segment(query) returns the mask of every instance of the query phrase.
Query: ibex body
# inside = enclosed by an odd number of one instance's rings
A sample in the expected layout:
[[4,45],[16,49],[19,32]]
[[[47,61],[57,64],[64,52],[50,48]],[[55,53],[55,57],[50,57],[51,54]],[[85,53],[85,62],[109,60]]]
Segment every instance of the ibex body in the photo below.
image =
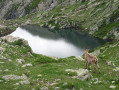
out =
[[88,53],[88,49],[86,49],[85,52],[85,57],[86,69],[88,65],[88,69],[90,70],[90,65],[91,63],[94,69],[94,74],[95,72],[95,68],[96,70],[95,65],[97,65],[97,66],[100,74],[101,72],[98,64],[98,60],[96,56],[93,56]]

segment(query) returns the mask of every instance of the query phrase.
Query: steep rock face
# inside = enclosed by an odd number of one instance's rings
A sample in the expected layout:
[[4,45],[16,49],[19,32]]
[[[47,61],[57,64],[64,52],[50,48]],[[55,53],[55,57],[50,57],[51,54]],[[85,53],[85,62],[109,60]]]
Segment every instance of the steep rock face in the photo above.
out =
[[[52,29],[55,28],[80,28],[85,30],[89,32],[89,34],[91,34],[97,37],[105,39],[109,38],[111,38],[109,37],[118,39],[119,38],[118,35],[119,29],[116,29],[116,31],[114,33],[110,34],[110,30],[111,31],[116,28],[119,27],[119,0],[41,0],[23,0],[5,0],[0,1],[0,19],[13,19],[22,17],[28,15],[27,20],[25,22],[29,19],[30,22],[34,24],[37,24],[44,27],[48,27]],[[28,14],[34,13],[32,16],[31,16]],[[38,12],[36,13],[33,12]]]
[[37,11],[46,10],[52,8],[58,4],[57,0],[45,0],[47,1],[43,0],[42,2],[38,0],[4,0],[6,1],[1,1],[0,4],[0,19],[4,18],[5,19],[13,19],[21,17],[26,15]]
[[[86,2],[89,0],[41,0],[43,1],[39,0],[1,0],[0,3],[0,19],[4,18],[5,19],[13,19],[21,17],[31,13],[33,13],[37,11],[51,10],[52,8],[58,5],[73,5],[73,4]],[[96,1],[94,0],[90,0],[90,2]]]

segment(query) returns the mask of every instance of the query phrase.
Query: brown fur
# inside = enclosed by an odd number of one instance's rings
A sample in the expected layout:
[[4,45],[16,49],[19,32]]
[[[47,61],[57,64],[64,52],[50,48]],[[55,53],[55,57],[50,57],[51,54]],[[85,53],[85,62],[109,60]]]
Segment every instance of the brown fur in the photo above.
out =
[[98,60],[96,56],[93,56],[88,53],[88,49],[86,49],[85,52],[85,56],[86,68],[87,70],[87,65],[89,70],[90,70],[90,65],[91,63],[94,69],[94,74],[95,72],[95,68],[96,70],[95,66],[96,64],[100,74],[101,72],[98,64]]

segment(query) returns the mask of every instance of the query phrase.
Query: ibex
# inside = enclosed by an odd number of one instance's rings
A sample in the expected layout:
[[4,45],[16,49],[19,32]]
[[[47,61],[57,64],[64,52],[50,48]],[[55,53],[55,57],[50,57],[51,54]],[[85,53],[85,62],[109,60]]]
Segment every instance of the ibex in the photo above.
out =
[[89,70],[90,70],[90,65],[91,63],[94,69],[94,74],[95,72],[95,68],[96,70],[95,66],[96,64],[100,74],[101,72],[98,64],[98,60],[96,56],[91,55],[88,53],[89,49],[86,49],[85,52],[85,58],[86,68],[87,70],[87,65]]

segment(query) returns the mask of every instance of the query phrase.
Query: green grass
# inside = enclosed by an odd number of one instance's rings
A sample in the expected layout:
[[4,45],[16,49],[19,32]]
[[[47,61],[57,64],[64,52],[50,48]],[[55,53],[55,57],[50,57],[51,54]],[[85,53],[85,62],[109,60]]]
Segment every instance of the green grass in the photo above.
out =
[[[64,71],[67,69],[85,68],[85,61],[80,61],[73,56],[70,57],[57,59],[57,60],[47,56],[31,53],[31,56],[28,55],[28,52],[31,52],[31,48],[30,50],[29,46],[23,46],[20,42],[22,41],[20,40],[19,40],[12,44],[7,43],[7,45],[4,45],[0,44],[0,47],[6,48],[3,54],[2,55],[7,58],[11,60],[12,61],[1,61],[0,59],[0,62],[5,62],[0,65],[0,74],[0,80],[4,80],[1,82],[0,83],[1,84],[0,86],[1,90],[14,89],[26,90],[27,89],[32,90],[32,88],[37,89],[41,89],[41,87],[47,86],[50,90],[54,89],[56,87],[60,87],[61,90],[70,89],[74,88],[73,87],[77,90],[78,90],[81,88],[85,90],[88,89],[95,90],[93,89],[97,88],[97,90],[102,90],[100,89],[108,90],[110,85],[115,85],[117,90],[119,89],[118,82],[119,81],[114,81],[116,82],[112,84],[112,81],[116,79],[119,79],[119,72],[115,72],[112,70],[116,67],[112,66],[108,66],[106,63],[106,61],[113,61],[117,67],[119,64],[119,57],[118,52],[119,46],[119,42],[108,43],[94,50],[100,49],[101,49],[101,53],[98,57],[99,59],[99,65],[101,69],[101,74],[98,74],[98,72],[96,69],[96,73],[93,73],[93,69],[92,67],[90,72],[93,76],[93,79],[98,78],[99,82],[100,81],[102,82],[98,84],[94,84],[95,80],[90,79],[87,81],[83,81],[79,79],[73,79],[72,77],[76,75],[76,73],[68,72]],[[5,75],[11,75],[9,74],[13,74],[21,76],[23,74],[27,75],[28,79],[29,77],[30,85],[12,85],[22,80],[11,80],[7,81],[1,78]],[[26,67],[24,68],[21,66],[27,63],[31,63],[34,65],[31,67]],[[19,64],[16,60],[17,59],[22,59],[26,61],[22,64]],[[50,85],[55,82],[57,83],[54,85]],[[10,71],[5,71],[3,70],[7,69]],[[38,76],[39,74],[43,75],[39,77]],[[115,47],[110,47],[110,45],[114,46]],[[104,47],[104,49],[102,49],[100,48]]]
[[102,27],[97,31],[94,33],[94,36],[101,38],[102,38],[108,34],[106,33],[108,33],[112,30],[119,26],[119,22],[115,22],[111,23]]

